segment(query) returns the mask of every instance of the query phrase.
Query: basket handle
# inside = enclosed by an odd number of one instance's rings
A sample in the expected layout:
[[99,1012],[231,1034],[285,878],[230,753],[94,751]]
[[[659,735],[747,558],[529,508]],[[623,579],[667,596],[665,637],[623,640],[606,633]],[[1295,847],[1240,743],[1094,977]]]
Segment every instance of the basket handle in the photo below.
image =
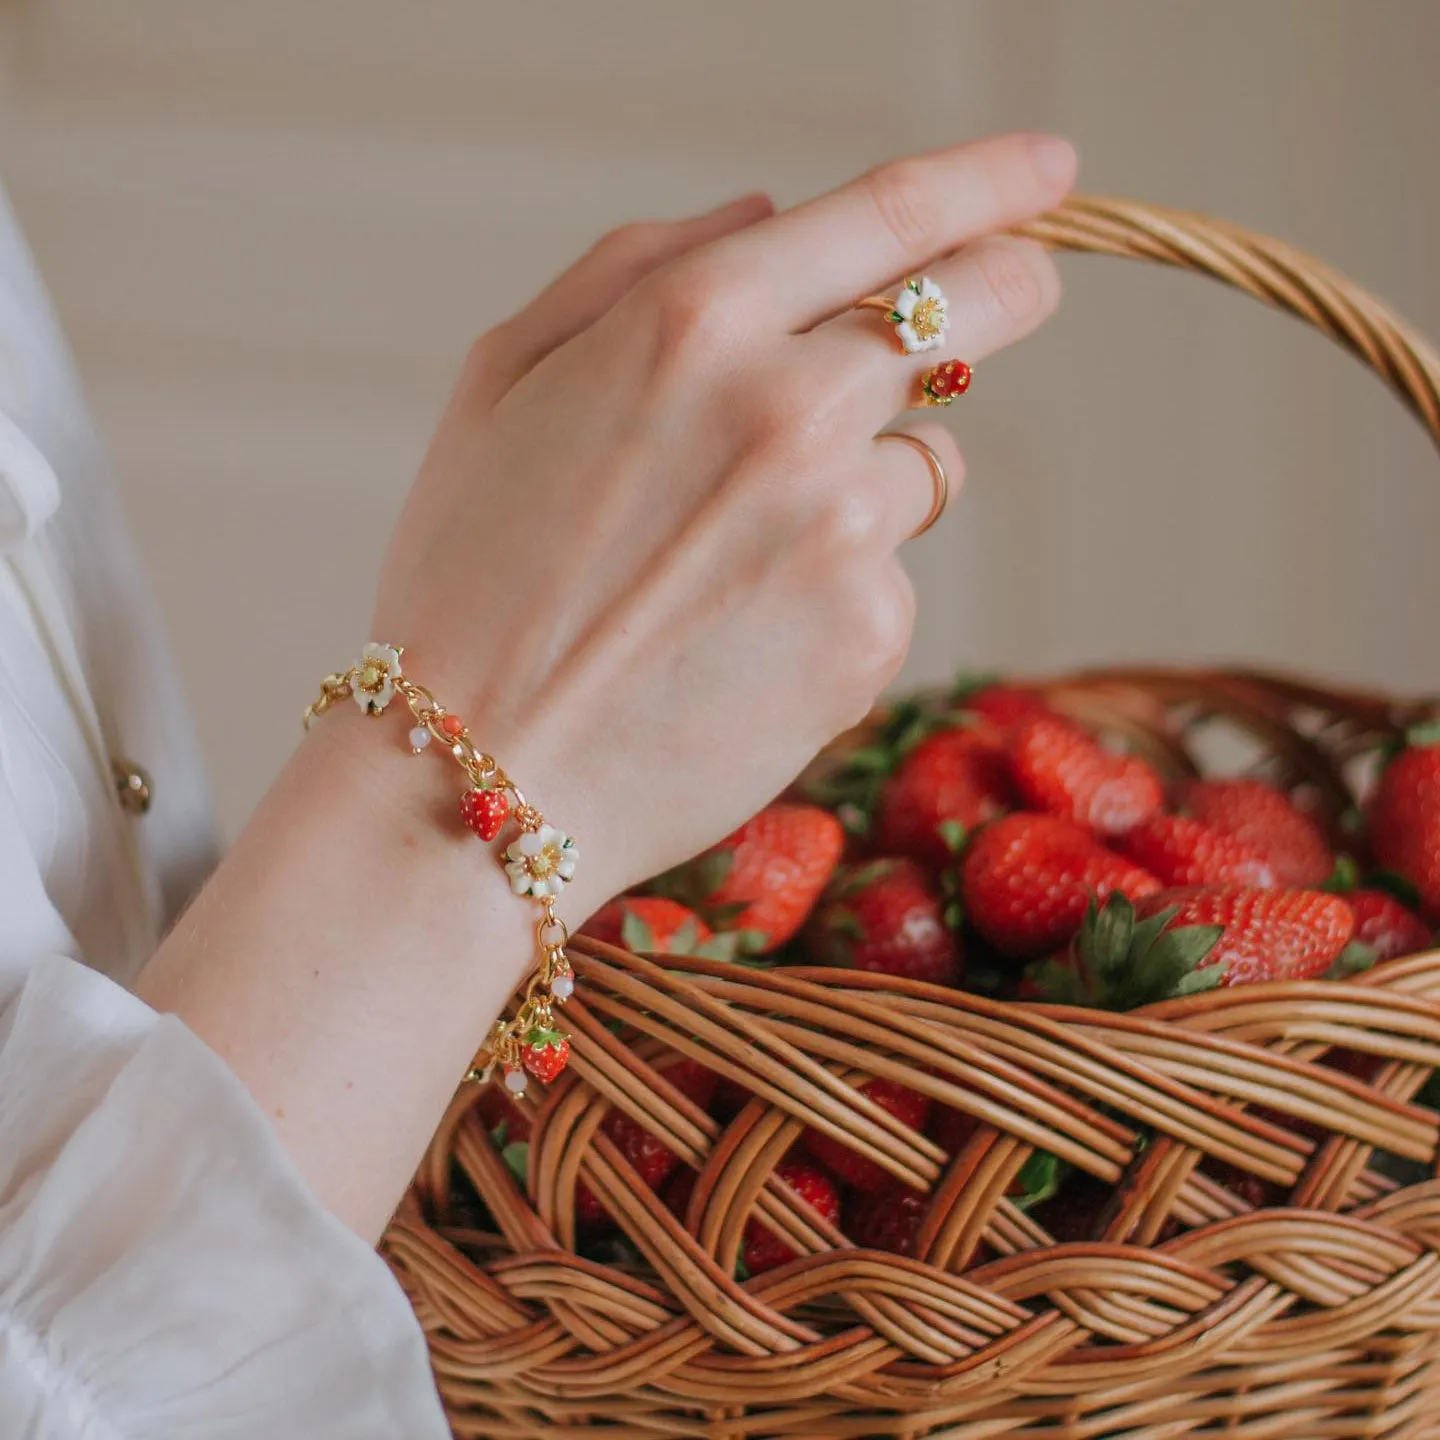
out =
[[1315,258],[1285,243],[1209,217],[1137,202],[1092,196],[1074,196],[1062,206],[1017,230],[1053,248],[1147,260],[1207,274],[1271,306],[1301,318],[1359,357],[1401,397],[1440,447],[1440,354],[1419,334],[1372,295]]

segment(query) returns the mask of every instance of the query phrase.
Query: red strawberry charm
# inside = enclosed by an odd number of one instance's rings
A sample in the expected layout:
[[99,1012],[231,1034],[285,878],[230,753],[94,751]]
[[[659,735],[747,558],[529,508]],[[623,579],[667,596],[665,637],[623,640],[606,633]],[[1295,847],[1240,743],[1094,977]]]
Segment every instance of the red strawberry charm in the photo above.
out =
[[945,918],[943,902],[926,875],[912,860],[883,859],[842,868],[805,930],[806,950],[816,963],[852,968],[937,984],[954,984],[958,979],[960,964],[956,938]]
[[1170,888],[1214,884],[1240,884],[1261,888],[1272,888],[1278,883],[1273,867],[1261,853],[1231,835],[1214,829],[1191,817],[1180,815],[1155,815],[1127,831],[1116,843],[1118,849]]
[[459,802],[461,816],[465,824],[483,841],[488,843],[497,837],[509,814],[509,802],[505,791],[474,788],[465,792]]
[[972,368],[965,361],[951,360],[935,366],[925,373],[921,380],[921,387],[925,396],[932,405],[945,406],[967,391],[973,378]]
[[[811,1155],[822,1162],[838,1177],[859,1190],[876,1191],[886,1189],[895,1183],[895,1177],[877,1162],[859,1153],[840,1140],[812,1128],[803,1133],[802,1142]],[[882,1079],[872,1079],[861,1086],[861,1094],[913,1131],[923,1131],[930,1109],[928,1098],[898,1083]]]
[[1394,757],[1382,772],[1369,807],[1370,840],[1375,859],[1383,866],[1397,873],[1417,891],[1422,912],[1432,920],[1440,917],[1440,723],[1413,729],[1407,736],[1407,747]]
[[1015,814],[996,820],[979,831],[966,852],[960,872],[965,917],[981,935],[1004,954],[1020,957],[1045,955],[1059,949],[1079,930],[1092,895],[1102,898],[1117,890],[1134,900],[1162,888],[1155,877],[1105,848],[1093,834],[1066,820],[1047,815]]
[[1151,766],[1138,756],[1110,753],[1084,729],[1065,718],[1041,714],[1019,725],[1010,737],[1010,749],[1016,784],[1030,808],[1067,819],[1104,835],[1121,834],[1159,810],[1165,797],[1161,781]]
[[566,1068],[570,1054],[570,1043],[568,1037],[556,1030],[547,1027],[535,1026],[527,1032],[521,1054],[522,1062],[526,1071],[545,1084],[552,1083]]

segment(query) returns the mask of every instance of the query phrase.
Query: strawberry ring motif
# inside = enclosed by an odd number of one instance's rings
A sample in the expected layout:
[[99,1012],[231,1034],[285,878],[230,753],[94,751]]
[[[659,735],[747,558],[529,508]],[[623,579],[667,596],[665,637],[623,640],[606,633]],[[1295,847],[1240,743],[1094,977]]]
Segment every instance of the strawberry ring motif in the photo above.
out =
[[952,360],[933,367],[921,377],[921,388],[926,403],[936,406],[947,406],[969,389],[973,375],[972,368],[962,360]]

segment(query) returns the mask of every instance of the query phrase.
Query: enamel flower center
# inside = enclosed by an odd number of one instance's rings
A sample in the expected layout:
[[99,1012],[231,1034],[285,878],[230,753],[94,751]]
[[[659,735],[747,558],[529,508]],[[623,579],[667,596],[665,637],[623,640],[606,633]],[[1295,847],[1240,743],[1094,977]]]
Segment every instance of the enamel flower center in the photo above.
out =
[[367,659],[356,682],[358,688],[369,695],[378,695],[384,688],[389,676],[388,668],[383,661],[376,659]]
[[916,305],[909,320],[919,339],[932,340],[944,333],[944,311],[943,300],[939,297],[921,299]]
[[561,858],[559,847],[552,843],[547,845],[536,855],[528,859],[527,867],[532,875],[538,878],[543,878],[553,873],[558,869]]

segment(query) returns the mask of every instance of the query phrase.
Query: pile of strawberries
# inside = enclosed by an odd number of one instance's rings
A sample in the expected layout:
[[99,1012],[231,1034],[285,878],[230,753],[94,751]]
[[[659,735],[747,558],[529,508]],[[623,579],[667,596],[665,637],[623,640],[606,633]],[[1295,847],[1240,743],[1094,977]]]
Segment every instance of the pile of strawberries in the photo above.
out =
[[[760,963],[841,966],[998,996],[1124,1009],[1216,986],[1340,976],[1434,946],[1440,914],[1440,725],[1418,729],[1388,758],[1356,825],[1328,829],[1288,794],[1256,778],[1199,779],[1169,785],[1144,758],[1116,751],[1026,688],[995,684],[971,690],[943,709],[902,705],[880,739],[756,816],[711,850],[597,913],[582,933],[634,950]],[[828,1136],[810,1132],[778,1168],[779,1178],[856,1244],[905,1254],[927,1207],[879,1166]],[[696,1177],[654,1136],[617,1110],[603,1128],[644,1181],[684,1218]],[[874,1079],[862,1087],[868,1099],[954,1155],[974,1128],[970,1119],[897,1084]],[[664,1073],[700,1108],[726,1119],[749,1096],[686,1060]],[[789,1247],[753,1220],[747,1232],[743,1265],[753,1275],[789,1259]],[[1015,1184],[1019,1204],[1044,1205],[1058,1184],[1054,1159],[1037,1154]],[[609,1225],[604,1206],[582,1186],[576,1205],[582,1229]]]

